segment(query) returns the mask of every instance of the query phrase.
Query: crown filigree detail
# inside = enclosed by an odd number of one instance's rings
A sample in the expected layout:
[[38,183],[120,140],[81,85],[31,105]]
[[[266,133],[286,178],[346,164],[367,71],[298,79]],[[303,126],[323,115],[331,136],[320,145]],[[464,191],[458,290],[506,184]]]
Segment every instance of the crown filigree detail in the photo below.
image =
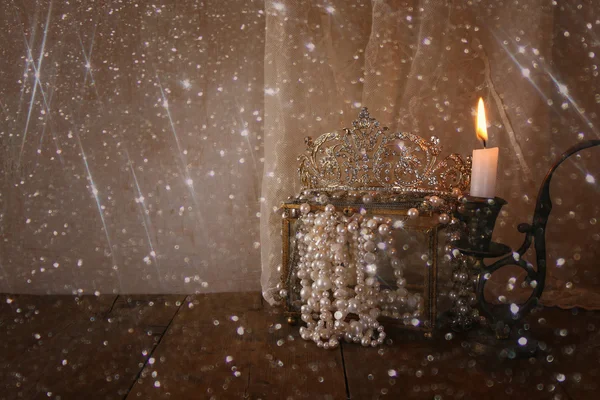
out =
[[309,136],[305,140],[307,147],[306,153],[297,158],[300,162],[299,173],[303,189],[318,190],[340,190],[410,192],[430,192],[451,193],[453,189],[467,190],[470,180],[471,163],[468,157],[465,161],[459,154],[451,154],[437,163],[441,151],[440,140],[434,136],[427,140],[415,134],[400,132],[392,132],[370,116],[367,108],[363,108],[350,128],[321,135],[314,142]]

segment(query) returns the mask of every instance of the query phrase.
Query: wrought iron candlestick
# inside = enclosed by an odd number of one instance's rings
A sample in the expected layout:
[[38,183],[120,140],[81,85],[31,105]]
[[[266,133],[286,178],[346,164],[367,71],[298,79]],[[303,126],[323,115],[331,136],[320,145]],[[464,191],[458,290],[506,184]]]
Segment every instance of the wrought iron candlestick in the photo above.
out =
[[[496,219],[501,208],[507,202],[500,198],[486,199],[465,196],[457,209],[457,216],[464,224],[465,228],[462,232],[458,250],[466,256],[469,268],[475,275],[474,280],[476,296],[480,311],[488,318],[498,338],[507,338],[512,326],[530,312],[533,307],[537,305],[545,287],[546,269],[546,227],[552,207],[550,195],[550,183],[555,170],[569,157],[582,150],[600,145],[600,140],[590,140],[572,147],[564,153],[560,157],[549,170],[541,185],[538,195],[532,224],[525,223],[518,225],[518,231],[525,234],[524,242],[518,250],[514,251],[504,244],[492,242],[491,239]],[[486,301],[484,294],[485,285],[494,272],[508,265],[518,266],[526,272],[526,282],[533,291],[525,303],[518,305],[494,304]],[[536,268],[522,257],[533,243],[536,255]],[[488,266],[483,261],[487,258],[500,258]],[[464,322],[457,318],[454,322],[457,326]]]

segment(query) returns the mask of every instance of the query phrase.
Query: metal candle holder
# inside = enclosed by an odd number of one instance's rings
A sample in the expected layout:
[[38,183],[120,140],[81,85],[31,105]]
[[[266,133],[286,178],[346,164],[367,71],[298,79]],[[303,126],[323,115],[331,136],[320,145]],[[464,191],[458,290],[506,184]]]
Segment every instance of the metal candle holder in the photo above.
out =
[[[458,247],[460,252],[467,257],[470,271],[476,271],[475,290],[480,311],[488,317],[498,338],[508,338],[511,327],[529,313],[533,307],[537,305],[545,287],[546,269],[546,227],[552,207],[550,195],[550,183],[555,170],[569,157],[582,150],[600,145],[600,140],[590,140],[571,147],[552,165],[543,181],[538,194],[532,223],[523,223],[518,226],[518,232],[526,234],[523,243],[516,252],[504,244],[492,242],[491,239],[497,216],[506,201],[500,198],[486,199],[467,196],[461,199],[461,203],[457,208],[457,217],[465,224]],[[519,305],[493,304],[485,300],[484,292],[485,286],[492,273],[508,265],[518,266],[526,272],[526,281],[532,289],[532,293],[524,304]],[[533,243],[536,255],[536,267],[522,258]],[[500,258],[489,266],[483,261],[488,258]]]

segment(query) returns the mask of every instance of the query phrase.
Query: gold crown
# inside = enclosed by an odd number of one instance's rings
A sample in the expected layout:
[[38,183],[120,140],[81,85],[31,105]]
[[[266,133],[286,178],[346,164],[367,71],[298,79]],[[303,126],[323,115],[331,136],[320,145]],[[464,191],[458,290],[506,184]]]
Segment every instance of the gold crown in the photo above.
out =
[[305,140],[307,147],[306,154],[299,156],[299,172],[303,189],[328,191],[337,190],[365,191],[450,193],[456,188],[463,191],[468,188],[470,181],[471,161],[469,156],[465,161],[459,154],[451,154],[436,164],[437,158],[441,151],[438,137],[432,136],[428,141],[414,134],[399,132],[393,133],[386,127],[381,127],[379,122],[370,116],[367,108],[363,108],[360,112],[357,120],[353,121],[353,128],[321,135],[314,142],[309,136]]

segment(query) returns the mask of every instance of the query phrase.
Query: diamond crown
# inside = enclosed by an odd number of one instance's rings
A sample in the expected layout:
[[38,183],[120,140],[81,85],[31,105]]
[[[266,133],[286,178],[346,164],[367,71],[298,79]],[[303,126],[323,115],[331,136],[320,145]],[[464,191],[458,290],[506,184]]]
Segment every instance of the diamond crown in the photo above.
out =
[[465,161],[459,154],[451,154],[437,163],[441,148],[438,137],[432,137],[428,140],[414,134],[401,132],[392,132],[386,127],[382,127],[378,121],[370,116],[367,108],[363,108],[360,112],[357,120],[353,121],[353,127],[321,135],[314,141],[309,136],[305,140],[307,147],[306,153],[298,157],[300,163],[299,173],[303,189],[320,190],[384,191],[389,192],[426,192],[451,193],[453,189],[466,190],[470,182],[471,161],[469,156]]

